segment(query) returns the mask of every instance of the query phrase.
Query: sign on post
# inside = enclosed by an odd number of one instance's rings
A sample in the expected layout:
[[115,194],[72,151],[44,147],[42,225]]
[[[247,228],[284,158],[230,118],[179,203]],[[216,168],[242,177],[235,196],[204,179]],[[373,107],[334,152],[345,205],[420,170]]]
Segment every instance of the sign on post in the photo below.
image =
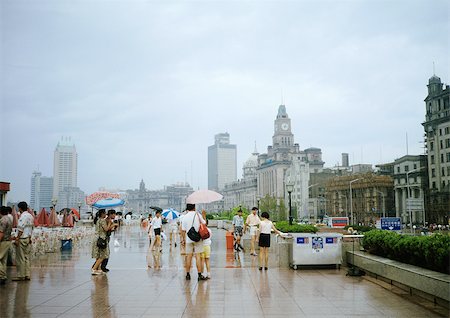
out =
[[381,218],[381,229],[384,230],[400,231],[401,229],[401,218],[395,217],[388,217],[384,218]]

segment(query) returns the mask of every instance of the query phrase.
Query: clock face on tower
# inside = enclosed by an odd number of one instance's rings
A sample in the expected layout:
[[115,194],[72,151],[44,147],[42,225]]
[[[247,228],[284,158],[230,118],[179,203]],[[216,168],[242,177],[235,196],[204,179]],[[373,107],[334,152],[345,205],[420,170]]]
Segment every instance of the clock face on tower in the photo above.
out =
[[281,126],[282,130],[286,131],[287,129],[288,131],[289,125],[287,123],[283,123]]

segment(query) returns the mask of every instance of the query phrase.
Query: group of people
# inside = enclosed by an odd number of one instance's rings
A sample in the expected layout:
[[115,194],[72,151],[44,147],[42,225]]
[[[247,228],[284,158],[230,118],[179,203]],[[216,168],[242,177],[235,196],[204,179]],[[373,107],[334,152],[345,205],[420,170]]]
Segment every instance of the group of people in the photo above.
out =
[[274,224],[270,220],[269,212],[263,212],[261,215],[261,219],[257,214],[259,208],[253,207],[250,215],[246,218],[245,223],[242,215],[243,211],[239,208],[237,215],[234,216],[232,222],[232,231],[234,234],[234,249],[238,252],[242,251],[245,252],[245,250],[241,244],[241,238],[248,228],[251,237],[250,248],[250,255],[257,256],[255,245],[257,241],[260,249],[259,260],[259,270],[268,269],[268,250],[270,246],[270,235],[272,231],[280,235],[284,234],[275,228]]
[[[192,231],[198,233],[202,224],[207,225],[206,217],[195,210],[195,204],[188,203],[184,212],[177,219],[169,220],[167,227],[170,237],[170,249],[173,243],[177,248],[177,234],[180,238],[180,253],[183,260],[186,280],[191,280],[192,259],[195,259],[198,281],[211,279],[210,263],[211,245],[211,231],[206,226],[209,236],[202,239],[197,239],[196,235],[192,235]],[[257,256],[256,249],[256,243],[259,247],[259,270],[268,270],[268,259],[270,243],[270,236],[272,231],[280,235],[284,234],[277,230],[271,221],[268,212],[263,212],[259,217],[258,210],[255,206],[244,222],[242,209],[233,217],[232,226],[232,231],[234,235],[234,248],[236,252],[245,251],[241,239],[248,229],[251,238],[250,245],[250,255]],[[112,210],[106,211],[102,209],[97,212],[94,222],[97,235],[93,241],[92,248],[92,257],[96,259],[92,269],[92,275],[98,275],[108,271],[106,267],[109,257],[109,242],[111,234],[118,227],[114,220],[116,212]],[[153,257],[153,267],[158,270],[161,266],[160,259],[162,251],[162,246],[163,224],[161,211],[157,211],[154,217],[150,214],[146,222],[149,239],[149,251]],[[99,239],[106,240],[106,247],[102,248],[98,243]],[[147,268],[153,268],[149,260]]]
[[28,207],[28,203],[21,201],[23,202],[18,203],[19,215],[17,229],[13,232],[13,219],[11,207],[3,206],[0,209],[0,281],[0,285],[6,284],[7,280],[7,261],[12,248],[15,248],[15,259],[17,272],[16,277],[11,278],[12,281],[29,281],[31,278],[31,266],[30,261],[31,255],[31,243],[32,233],[34,226],[34,217]]

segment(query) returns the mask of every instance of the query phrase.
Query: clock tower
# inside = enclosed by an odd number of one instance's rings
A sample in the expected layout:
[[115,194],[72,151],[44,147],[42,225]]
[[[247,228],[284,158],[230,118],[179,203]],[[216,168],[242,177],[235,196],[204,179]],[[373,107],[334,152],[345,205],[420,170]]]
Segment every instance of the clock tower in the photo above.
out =
[[286,109],[285,105],[280,105],[279,107],[277,116],[274,122],[273,146],[274,151],[278,150],[286,150],[292,148],[294,145],[294,140],[293,135],[291,129],[291,120],[286,113]]

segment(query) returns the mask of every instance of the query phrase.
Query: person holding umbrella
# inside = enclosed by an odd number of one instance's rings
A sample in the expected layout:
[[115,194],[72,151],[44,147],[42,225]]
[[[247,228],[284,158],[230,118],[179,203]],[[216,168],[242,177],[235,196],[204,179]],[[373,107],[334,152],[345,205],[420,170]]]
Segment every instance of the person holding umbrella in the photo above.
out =
[[97,259],[92,268],[92,275],[99,275],[104,273],[100,268],[103,260],[109,258],[109,247],[103,248],[98,247],[97,243],[99,237],[107,241],[107,232],[113,230],[114,226],[114,223],[108,223],[106,219],[105,220],[106,214],[106,209],[99,209],[94,219],[94,223],[96,232],[93,242],[92,247],[92,258]]

